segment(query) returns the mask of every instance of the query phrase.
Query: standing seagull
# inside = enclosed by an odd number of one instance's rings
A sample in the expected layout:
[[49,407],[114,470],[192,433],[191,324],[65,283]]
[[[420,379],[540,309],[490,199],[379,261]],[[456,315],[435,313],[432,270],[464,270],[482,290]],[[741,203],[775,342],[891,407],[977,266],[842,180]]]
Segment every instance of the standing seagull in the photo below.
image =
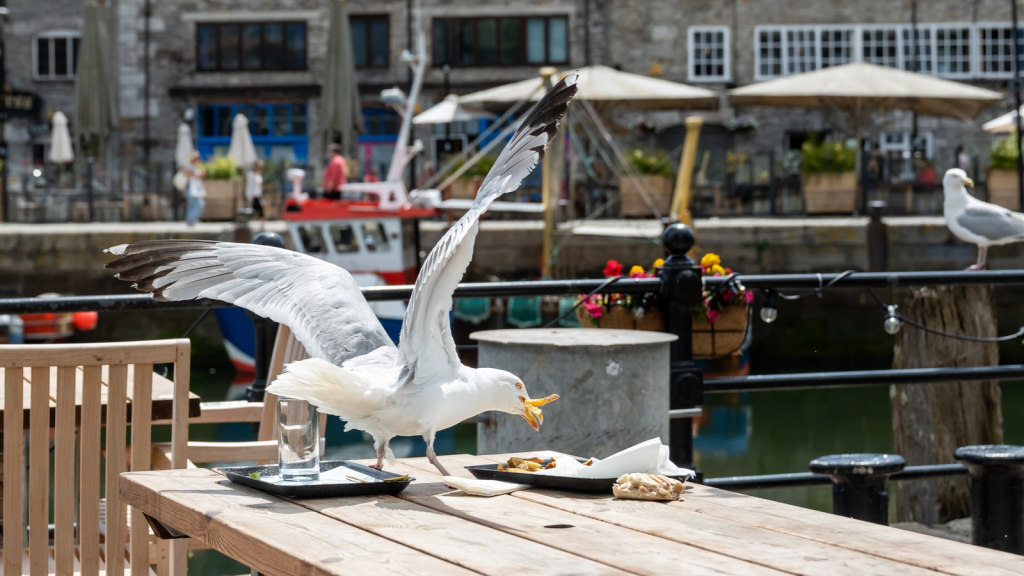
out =
[[435,433],[490,409],[520,415],[537,431],[543,420],[540,408],[558,396],[531,400],[521,378],[502,370],[464,367],[458,358],[449,323],[453,292],[471,261],[480,217],[495,199],[518,188],[539,161],[578,87],[573,73],[554,86],[528,115],[498,158],[468,212],[451,227],[425,259],[409,302],[398,348],[391,342],[348,271],[307,255],[268,246],[197,240],[155,240],[116,246],[107,251],[122,257],[106,265],[118,278],[134,282],[133,287],[166,302],[210,297],[231,303],[288,326],[312,357],[289,365],[268,389],[271,393],[308,400],[325,413],[337,415],[347,422],[346,428],[366,431],[374,438],[378,469],[395,458],[387,444],[395,436],[422,436],[427,443],[427,457],[446,477],[448,473],[436,458],[433,445]]
[[947,171],[943,177],[944,197],[944,216],[948,227],[959,239],[978,246],[978,260],[966,270],[982,270],[986,268],[987,252],[989,247],[1024,241],[1024,215],[999,206],[976,199],[966,191],[965,185],[973,187],[974,183],[963,170],[956,168]]

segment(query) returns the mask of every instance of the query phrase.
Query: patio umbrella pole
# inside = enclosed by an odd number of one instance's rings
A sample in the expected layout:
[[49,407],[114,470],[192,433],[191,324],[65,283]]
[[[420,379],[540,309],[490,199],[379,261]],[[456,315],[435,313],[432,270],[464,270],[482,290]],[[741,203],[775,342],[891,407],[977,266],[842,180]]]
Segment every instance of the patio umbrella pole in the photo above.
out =
[[1021,41],[1019,37],[1017,0],[1011,0],[1014,37],[1014,70],[1013,87],[1016,111],[1016,139],[1019,207],[1024,208],[1024,156],[1022,156],[1022,124],[1020,116],[1021,101],[1020,78]]

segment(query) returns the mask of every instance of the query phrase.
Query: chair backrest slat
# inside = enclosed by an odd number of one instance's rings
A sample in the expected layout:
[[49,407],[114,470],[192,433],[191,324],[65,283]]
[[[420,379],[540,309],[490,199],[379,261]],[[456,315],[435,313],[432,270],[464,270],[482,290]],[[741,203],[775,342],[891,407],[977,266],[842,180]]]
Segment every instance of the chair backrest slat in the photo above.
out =
[[98,576],[99,572],[100,523],[99,518],[101,453],[100,436],[101,410],[101,366],[85,366],[82,373],[79,443],[79,544],[82,576]]
[[[186,466],[190,343],[186,340],[111,344],[0,346],[0,366],[4,396],[4,491],[3,572],[21,574],[24,559],[28,561],[32,574],[44,573],[96,575],[101,571],[124,574],[128,512],[119,495],[120,474],[128,469],[126,459],[128,416],[131,409],[131,471],[150,469],[153,386],[153,363],[171,363],[175,365],[174,396],[172,403],[172,466]],[[130,557],[133,574],[149,574],[149,529],[142,512],[132,509],[131,514]],[[28,407],[29,476],[28,513],[29,551],[25,552],[24,479],[25,420],[22,407]],[[53,476],[54,534],[52,554],[48,534],[50,490],[50,425],[55,429]],[[186,549],[184,540],[171,543],[171,575],[185,574]],[[106,407],[105,459],[101,450],[104,403]],[[101,519],[99,501],[106,492],[106,515]],[[105,489],[101,480],[102,461],[106,460]],[[25,368],[31,368],[31,379],[26,379]],[[30,383],[26,405],[25,384]],[[105,531],[101,549],[101,526]]]
[[[118,486],[121,473],[126,471],[126,461],[127,381],[127,365],[115,365],[109,367],[106,438],[106,487]],[[120,498],[119,490],[107,489],[106,494],[105,525],[106,526],[104,556],[108,574],[124,574],[126,532],[125,528],[126,510]]]
[[[4,550],[17,550],[18,554],[12,554],[4,559],[4,572],[10,574],[21,574],[21,551],[24,546],[23,538],[24,528],[22,492],[20,488],[16,490],[5,490],[3,504],[4,523],[3,544]],[[21,411],[10,411],[4,421],[4,440],[3,444],[4,454],[3,470],[5,486],[24,486],[23,446],[23,423]],[[24,401],[24,370],[20,368],[4,368],[4,388],[5,402],[15,406],[22,406]]]
[[51,373],[49,367],[38,366],[31,369],[32,375],[30,393],[30,430],[29,437],[30,447],[47,446],[47,450],[29,449],[30,473],[29,496],[29,527],[37,527],[29,531],[29,549],[31,574],[48,573],[50,561],[49,550],[49,532],[40,528],[49,524],[50,469],[49,465],[50,419],[50,391]]

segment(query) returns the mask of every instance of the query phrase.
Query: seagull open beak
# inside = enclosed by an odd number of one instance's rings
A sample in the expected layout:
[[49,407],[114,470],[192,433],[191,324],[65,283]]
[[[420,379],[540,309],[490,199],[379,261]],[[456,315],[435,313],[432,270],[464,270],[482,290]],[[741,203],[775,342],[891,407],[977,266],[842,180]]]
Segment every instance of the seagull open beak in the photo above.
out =
[[969,187],[973,188],[974,186],[974,182],[971,178],[965,177],[963,180],[964,184],[965,184]]
[[558,395],[553,394],[541,399],[528,399],[524,397],[520,397],[523,407],[523,411],[520,415],[536,430],[539,431],[539,427],[543,422],[543,414],[540,408],[548,403],[559,399]]

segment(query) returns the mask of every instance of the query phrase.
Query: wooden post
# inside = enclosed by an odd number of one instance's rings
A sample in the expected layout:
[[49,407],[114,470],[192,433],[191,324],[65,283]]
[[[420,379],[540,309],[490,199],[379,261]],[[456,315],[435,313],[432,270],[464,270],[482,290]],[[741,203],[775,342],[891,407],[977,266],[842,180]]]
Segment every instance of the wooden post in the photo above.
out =
[[[895,453],[904,456],[908,466],[954,462],[954,452],[959,447],[978,444],[1001,444],[1003,439],[1000,389],[996,381],[892,386],[890,392]],[[956,286],[914,289],[899,311],[906,317],[945,332],[984,337],[995,337],[996,322],[992,286]],[[893,368],[959,367],[999,365],[997,344],[970,342],[928,333],[905,325],[896,338]],[[897,487],[897,521],[915,521],[930,525],[970,516],[970,496],[968,478],[959,477],[901,483]]]

